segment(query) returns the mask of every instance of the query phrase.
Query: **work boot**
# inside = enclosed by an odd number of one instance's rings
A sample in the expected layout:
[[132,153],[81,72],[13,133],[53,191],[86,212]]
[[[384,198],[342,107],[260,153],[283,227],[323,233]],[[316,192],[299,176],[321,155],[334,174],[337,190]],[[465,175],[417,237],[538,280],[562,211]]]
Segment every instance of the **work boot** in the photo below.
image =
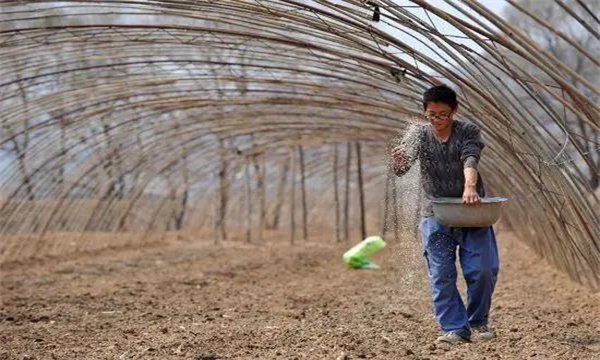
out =
[[466,338],[460,335],[456,332],[449,332],[437,338],[437,341],[441,343],[455,344],[468,343],[470,342],[470,338]]
[[490,340],[495,338],[495,333],[493,329],[487,325],[481,325],[483,326],[473,327],[472,330],[472,334],[475,336],[476,340],[483,341],[485,341]]

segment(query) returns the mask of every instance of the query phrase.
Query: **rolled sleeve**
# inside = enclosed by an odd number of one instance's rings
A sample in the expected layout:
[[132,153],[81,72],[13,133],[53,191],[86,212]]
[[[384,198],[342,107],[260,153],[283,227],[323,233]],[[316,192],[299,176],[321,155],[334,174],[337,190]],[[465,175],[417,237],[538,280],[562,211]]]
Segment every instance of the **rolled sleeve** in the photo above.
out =
[[473,156],[469,156],[469,158],[468,156],[464,162],[463,167],[464,168],[473,168],[477,170],[478,166],[478,159],[477,159]]
[[411,168],[414,164],[418,158],[420,153],[420,148],[422,144],[421,140],[422,136],[423,127],[419,127],[414,129],[407,132],[403,138],[399,147],[405,150],[406,156],[406,163],[401,166],[394,164],[392,158],[392,169],[396,176],[400,177],[407,173]]

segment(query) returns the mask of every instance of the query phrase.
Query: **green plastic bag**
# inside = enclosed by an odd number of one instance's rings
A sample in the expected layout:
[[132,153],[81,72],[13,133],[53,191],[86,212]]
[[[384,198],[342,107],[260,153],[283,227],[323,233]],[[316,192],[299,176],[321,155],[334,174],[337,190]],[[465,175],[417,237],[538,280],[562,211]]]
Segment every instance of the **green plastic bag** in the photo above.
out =
[[377,269],[381,268],[375,263],[367,258],[387,246],[385,242],[380,236],[370,236],[365,239],[344,253],[343,260],[347,267],[354,269],[364,269],[362,268]]

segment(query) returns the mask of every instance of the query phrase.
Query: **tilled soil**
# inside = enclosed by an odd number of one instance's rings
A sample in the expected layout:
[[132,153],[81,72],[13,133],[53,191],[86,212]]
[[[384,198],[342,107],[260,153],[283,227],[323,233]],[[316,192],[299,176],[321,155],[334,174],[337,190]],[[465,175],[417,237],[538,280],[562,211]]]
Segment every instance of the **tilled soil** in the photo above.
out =
[[6,265],[1,270],[0,359],[376,359],[600,359],[600,295],[567,280],[566,276],[552,269],[507,232],[499,235],[501,254],[501,271],[491,317],[498,335],[496,340],[448,347],[434,344],[439,331],[431,310],[431,302],[419,245],[414,241],[394,242],[373,258],[383,269],[351,271],[343,267],[340,256],[351,245],[324,239],[289,245],[285,237],[270,240],[258,245],[232,241],[216,246],[207,241],[189,239],[168,241],[158,246],[105,251],[76,257]]

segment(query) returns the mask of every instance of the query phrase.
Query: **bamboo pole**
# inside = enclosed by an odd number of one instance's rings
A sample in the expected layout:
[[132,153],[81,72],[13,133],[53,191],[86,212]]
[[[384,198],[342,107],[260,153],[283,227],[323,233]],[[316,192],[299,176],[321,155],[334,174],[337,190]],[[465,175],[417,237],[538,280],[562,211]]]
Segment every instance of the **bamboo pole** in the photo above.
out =
[[298,145],[297,147],[298,151],[298,160],[299,160],[301,183],[300,181],[301,191],[302,216],[303,240],[307,241],[308,237],[307,210],[307,203],[306,190],[305,175],[304,152],[302,146]]

